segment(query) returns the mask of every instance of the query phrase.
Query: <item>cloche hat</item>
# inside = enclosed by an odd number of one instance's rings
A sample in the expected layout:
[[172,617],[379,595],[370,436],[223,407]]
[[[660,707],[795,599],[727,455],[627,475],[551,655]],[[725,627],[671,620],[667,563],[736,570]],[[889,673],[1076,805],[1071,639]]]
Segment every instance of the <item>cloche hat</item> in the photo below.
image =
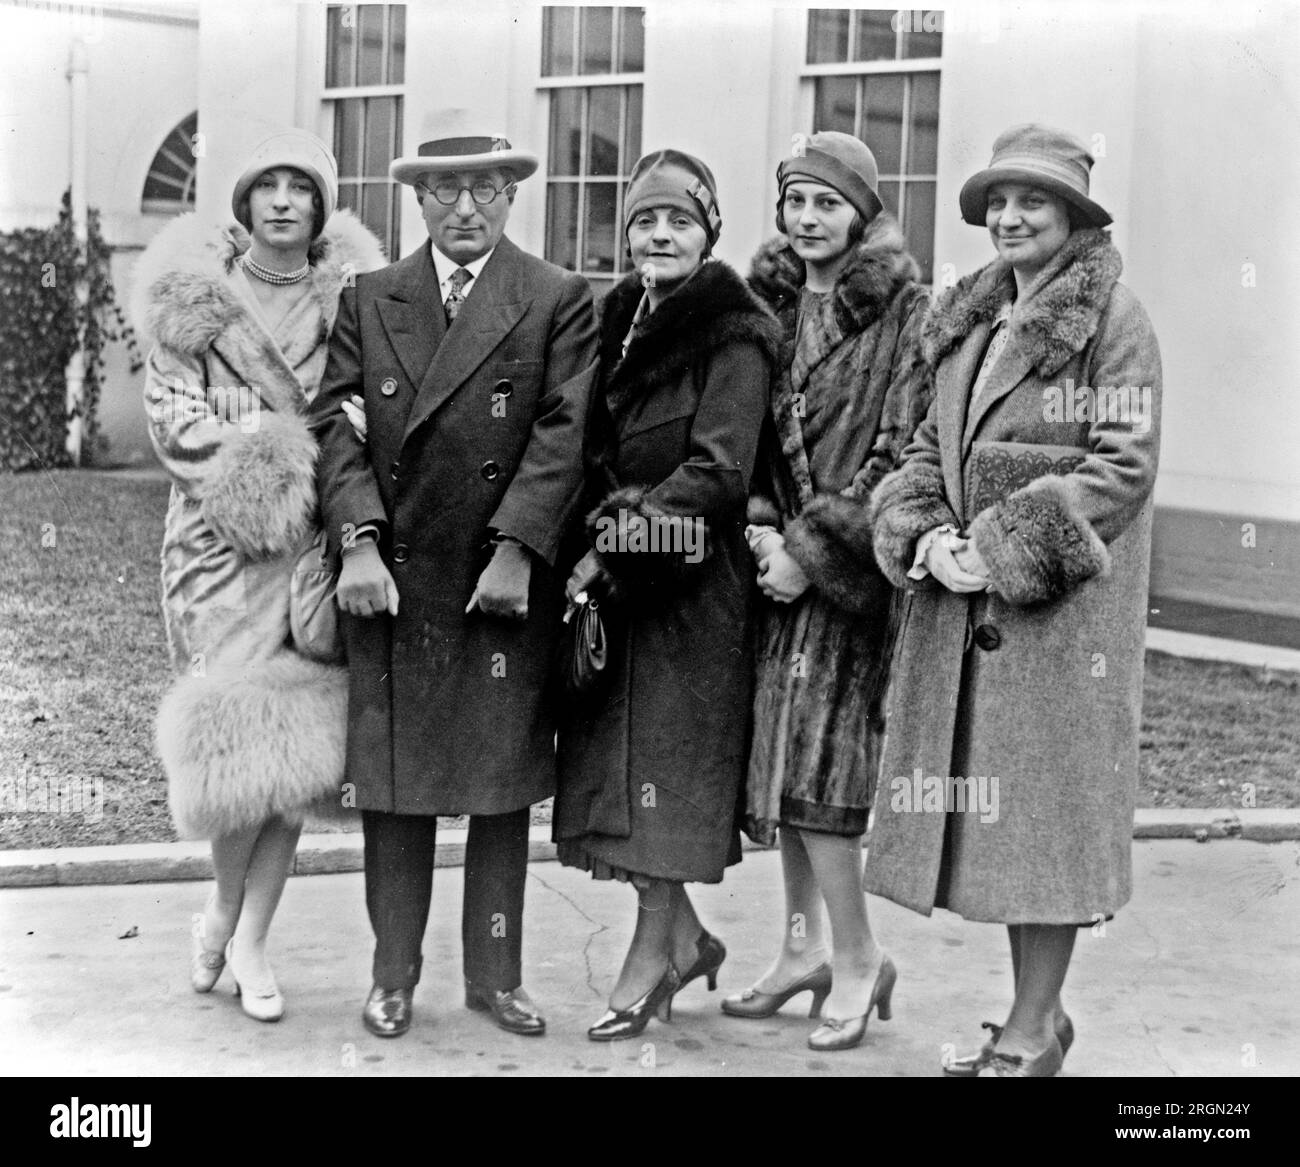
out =
[[252,230],[248,204],[249,193],[256,180],[267,171],[282,166],[295,168],[307,174],[314,183],[321,196],[323,213],[315,226],[313,237],[318,236],[336,207],[338,186],[337,165],[332,152],[320,138],[306,130],[293,129],[275,133],[264,139],[254,148],[247,167],[235,183],[231,203],[236,219],[248,230]]
[[625,234],[634,219],[641,211],[656,207],[670,207],[681,210],[692,217],[705,231],[710,245],[715,244],[721,232],[722,220],[717,198],[716,181],[710,168],[698,158],[679,150],[666,148],[645,155],[636,162],[630,175],[625,196]]
[[1024,183],[1042,188],[1064,199],[1078,211],[1089,227],[1104,227],[1112,222],[1111,214],[1089,197],[1090,171],[1095,159],[1077,138],[1067,132],[1035,123],[1015,125],[1003,132],[994,143],[992,159],[988,167],[969,178],[961,189],[959,200],[963,221],[976,226],[985,226],[988,190],[994,184],[1007,181]]
[[800,179],[809,180],[832,187],[843,195],[868,222],[874,219],[883,208],[878,192],[878,167],[872,151],[858,138],[839,131],[821,131],[804,138],[797,152],[779,164],[777,172],[778,185],[783,197],[787,184]]

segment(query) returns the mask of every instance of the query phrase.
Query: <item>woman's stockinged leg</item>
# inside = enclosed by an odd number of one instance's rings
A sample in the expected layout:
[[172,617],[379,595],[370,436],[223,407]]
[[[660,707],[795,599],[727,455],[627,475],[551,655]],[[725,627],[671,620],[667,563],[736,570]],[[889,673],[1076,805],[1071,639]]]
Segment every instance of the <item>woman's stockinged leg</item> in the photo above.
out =
[[778,992],[830,959],[830,949],[825,936],[822,901],[817,882],[801,832],[794,828],[782,827],[779,831],[786,908],[781,947],[774,962],[755,983],[754,988],[763,993]]
[[215,837],[211,842],[215,880],[215,889],[201,918],[201,937],[204,948],[221,953],[233,934],[242,910],[249,865],[262,828],[258,825]]
[[267,975],[265,945],[270,925],[290,872],[302,824],[291,824],[276,816],[262,825],[249,858],[245,882],[243,905],[235,931],[235,942],[240,954],[240,963],[255,970],[259,964]]
[[999,1052],[1034,1056],[1046,1049],[1054,1035],[1055,1027],[1062,1011],[1060,993],[1071,958],[1077,930],[1074,925],[1049,925],[1023,924],[1019,926],[1019,956],[1015,1000],[1004,1031],[997,1044]]
[[663,977],[672,958],[673,930],[678,884],[664,880],[654,880],[638,890],[637,922],[631,944],[609,1002],[611,1010],[626,1010],[647,994]]
[[673,963],[680,972],[690,969],[699,956],[698,942],[702,934],[706,931],[687,893],[685,883],[672,883],[671,891],[672,920],[670,942]]
[[860,1016],[866,1012],[885,955],[872,934],[862,882],[861,837],[846,837],[804,830],[801,837],[829,915],[832,943],[833,987],[825,1009],[825,1016],[845,1020]]

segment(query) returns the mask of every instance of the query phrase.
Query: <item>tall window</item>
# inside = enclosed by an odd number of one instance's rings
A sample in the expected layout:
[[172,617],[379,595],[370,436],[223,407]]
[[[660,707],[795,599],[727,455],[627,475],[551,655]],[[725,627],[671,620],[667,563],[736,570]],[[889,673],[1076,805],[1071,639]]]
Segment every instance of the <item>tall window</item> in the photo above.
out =
[[543,9],[542,87],[550,90],[545,251],[548,260],[585,275],[599,295],[627,271],[622,232],[623,197],[632,165],[640,155],[644,56],[644,8],[549,6]]
[[333,150],[339,166],[339,207],[352,209],[385,244],[390,258],[400,255],[400,185],[389,178],[388,165],[401,152],[405,50],[405,5],[399,4],[330,5],[327,11],[325,100],[333,107]]
[[933,281],[933,265],[940,73],[943,33],[936,21],[909,10],[813,9],[809,15],[805,74],[812,87],[812,130],[838,130],[859,136],[872,149],[879,167],[881,201],[901,222],[909,247],[922,269],[922,280]]

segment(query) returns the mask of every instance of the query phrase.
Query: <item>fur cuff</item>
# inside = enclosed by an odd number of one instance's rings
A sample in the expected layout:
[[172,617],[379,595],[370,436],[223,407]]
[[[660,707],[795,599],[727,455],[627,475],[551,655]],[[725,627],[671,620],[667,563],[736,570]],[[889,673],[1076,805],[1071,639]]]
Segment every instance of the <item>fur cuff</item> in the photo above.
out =
[[305,537],[316,508],[315,467],[318,449],[305,421],[297,416],[261,411],[256,431],[232,434],[217,453],[201,497],[203,517],[212,529],[246,558],[259,559],[288,552],[298,546]]
[[999,594],[1013,605],[1026,605],[1060,598],[1091,577],[1109,571],[1109,551],[1088,522],[1073,512],[1065,486],[1051,475],[1027,486],[978,514],[968,532],[989,569],[989,575]]
[[761,495],[752,495],[748,500],[746,522],[750,524],[761,526],[769,526],[780,529],[781,521],[779,512],[774,502],[770,499]]
[[590,544],[600,555],[605,566],[619,581],[634,586],[640,582],[681,585],[691,578],[693,570],[709,556],[707,530],[702,517],[671,515],[648,501],[646,487],[632,486],[619,488],[606,497],[587,517],[587,532]]
[[913,564],[917,540],[929,530],[945,524],[960,525],[948,501],[941,471],[937,466],[915,462],[884,477],[871,497],[869,515],[876,561],[884,575],[897,589],[909,586],[908,573]]
[[886,615],[889,606],[890,588],[875,565],[871,528],[866,500],[838,495],[819,495],[813,499],[785,529],[785,550],[797,561],[812,584],[832,603],[856,615]]
[[163,699],[157,719],[157,745],[168,779],[169,803],[181,838],[211,838],[264,822],[277,813],[299,823],[307,810],[325,802],[342,805],[348,697],[347,671],[284,652],[264,661],[211,671],[205,676],[182,675]]

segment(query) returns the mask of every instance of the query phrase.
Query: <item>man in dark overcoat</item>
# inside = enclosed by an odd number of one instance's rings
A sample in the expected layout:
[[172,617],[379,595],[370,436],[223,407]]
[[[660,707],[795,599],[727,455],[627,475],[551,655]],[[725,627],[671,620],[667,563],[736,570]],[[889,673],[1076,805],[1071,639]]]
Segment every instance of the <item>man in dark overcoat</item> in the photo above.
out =
[[[411,255],[344,290],[321,391],[312,406],[321,444],[318,480],[323,522],[333,547],[343,552],[338,595],[350,674],[347,774],[363,814],[366,902],[376,939],[372,989],[362,1019],[377,1036],[397,1036],[408,1030],[432,888],[436,815],[469,814],[462,929],[466,1003],[513,1033],[542,1034],[546,1022],[521,985],[521,939],[530,805],[554,792],[554,726],[543,693],[563,610],[563,577],[553,569],[561,532],[580,496],[583,435],[597,349],[592,297],[585,279],[522,252],[503,234],[519,182],[535,172],[538,160],[498,137],[432,140],[390,166],[393,177],[415,187],[430,238]],[[361,398],[363,442],[348,420]]]

